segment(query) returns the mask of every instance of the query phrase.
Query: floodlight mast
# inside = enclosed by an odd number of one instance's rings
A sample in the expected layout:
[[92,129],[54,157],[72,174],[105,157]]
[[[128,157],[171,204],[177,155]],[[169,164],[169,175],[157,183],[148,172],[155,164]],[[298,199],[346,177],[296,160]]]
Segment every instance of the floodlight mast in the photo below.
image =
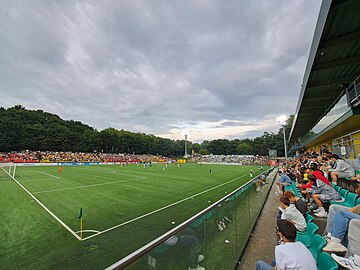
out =
[[287,155],[287,146],[286,141],[285,128],[287,117],[284,115],[282,115],[278,117],[277,120],[279,126],[282,127],[283,131],[284,144],[285,156],[286,160],[288,158]]
[[185,129],[184,128],[183,133],[185,137],[185,149],[184,149],[185,151],[184,158],[187,158],[188,157],[187,146],[188,142],[187,140],[189,131],[188,129]]

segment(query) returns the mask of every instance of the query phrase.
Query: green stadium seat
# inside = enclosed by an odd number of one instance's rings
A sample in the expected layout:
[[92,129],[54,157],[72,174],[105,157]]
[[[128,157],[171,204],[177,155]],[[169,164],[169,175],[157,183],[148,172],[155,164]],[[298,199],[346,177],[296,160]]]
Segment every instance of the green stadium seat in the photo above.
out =
[[319,234],[315,234],[313,237],[312,241],[311,246],[309,249],[313,256],[316,261],[317,261],[319,256],[322,251],[323,247],[325,247],[326,243],[327,243],[325,239],[321,236]]
[[305,217],[307,224],[308,224],[314,220],[314,217],[309,213],[307,213],[307,215]]
[[292,185],[294,194],[296,195],[294,196],[301,198],[302,196],[297,188],[296,184],[293,182]]
[[344,200],[338,201],[331,201],[331,203],[339,204],[337,203],[341,202],[344,202],[346,199],[347,195],[349,192],[350,191],[344,188],[342,188],[338,191],[339,193],[343,199]]
[[307,224],[307,230],[304,232],[297,232],[296,241],[302,242],[305,246],[309,248],[311,246],[312,240],[313,237],[318,230],[319,228],[317,225],[311,222]]
[[333,184],[333,188],[338,192],[342,189],[342,187],[338,185]]
[[356,206],[357,198],[358,200],[358,195],[355,193],[350,192],[350,194],[349,192],[344,203],[340,203],[341,205],[352,208],[352,207]]
[[321,252],[318,258],[317,264],[318,266],[318,270],[336,270],[338,269],[338,265],[337,264],[329,254],[325,252]]
[[346,199],[346,197],[349,192],[347,189],[340,189],[340,191],[339,192],[342,197]]
[[356,204],[357,196],[358,198],[357,194],[350,192],[346,190],[345,189],[346,194],[345,197],[341,194],[344,194],[344,192],[341,192],[342,190],[340,192],[340,193],[345,200],[343,201],[330,201],[331,204],[347,206],[348,207],[354,207]]
[[292,182],[292,184],[288,186],[284,186],[284,190],[287,191],[292,191],[296,197],[301,197],[301,196],[298,191],[294,182]]

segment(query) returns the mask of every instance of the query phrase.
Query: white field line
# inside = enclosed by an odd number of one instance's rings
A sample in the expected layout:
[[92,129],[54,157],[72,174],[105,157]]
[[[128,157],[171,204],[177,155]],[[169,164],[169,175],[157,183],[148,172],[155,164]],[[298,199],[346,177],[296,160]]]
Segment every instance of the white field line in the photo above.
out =
[[228,181],[208,189],[193,195],[186,198],[160,208],[145,214],[132,219],[117,225],[95,234],[82,239],[84,241],[90,239],[94,237],[112,230],[133,222],[161,211],[193,198],[203,194],[210,191],[227,184],[235,181],[249,175],[248,172],[246,175],[240,176]]
[[[94,230],[82,230],[83,234],[85,232],[93,232],[97,233],[100,231]],[[80,233],[80,231],[75,232],[78,233]]]
[[43,204],[31,193],[20,183],[12,176],[2,168],[18,185],[34,199],[39,205],[43,208],[57,221],[66,229],[76,238],[79,240],[81,240],[79,236],[69,227],[53,213]]
[[87,185],[72,187],[59,189],[55,189],[42,191],[35,192],[32,194],[37,194],[53,192],[69,190],[79,189],[91,187],[98,186],[108,185],[122,183],[136,181],[147,179],[147,177],[137,177],[139,178],[135,178],[126,180],[117,181],[113,182],[109,182],[97,184]]
[[49,176],[55,178],[59,179],[61,178],[47,173],[46,172],[38,171],[38,172]]

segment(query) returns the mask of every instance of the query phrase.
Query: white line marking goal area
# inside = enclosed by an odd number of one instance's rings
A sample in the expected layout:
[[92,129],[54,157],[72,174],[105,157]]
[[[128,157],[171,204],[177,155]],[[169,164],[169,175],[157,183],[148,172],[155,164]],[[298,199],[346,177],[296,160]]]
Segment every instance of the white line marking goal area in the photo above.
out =
[[[105,183],[89,185],[75,187],[35,192],[33,194],[29,191],[14,177],[1,167],[1,169],[12,179],[27,193],[47,212],[77,239],[84,241],[100,235],[136,221],[164,210],[194,198],[208,192],[230,183],[245,177],[249,175],[247,173],[225,182],[197,193],[175,202],[167,205],[124,222],[117,225],[111,227],[102,231],[91,229],[84,230],[82,232],[95,233],[91,235],[82,239],[79,237],[78,232],[74,231],[52,212],[38,199],[33,195],[42,193],[62,191],[68,190],[85,188],[98,186],[115,184],[120,183],[133,181],[137,181],[147,179],[146,177],[139,177],[137,178],[124,180]],[[46,173],[43,173],[48,175],[57,178],[57,177]],[[44,172],[38,171],[42,173]]]

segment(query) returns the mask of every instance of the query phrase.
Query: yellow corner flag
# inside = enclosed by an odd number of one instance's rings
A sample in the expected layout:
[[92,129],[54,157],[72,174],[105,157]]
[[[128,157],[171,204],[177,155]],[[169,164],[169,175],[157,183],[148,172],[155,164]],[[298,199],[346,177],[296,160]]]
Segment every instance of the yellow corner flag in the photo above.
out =
[[80,240],[82,240],[82,208],[80,208],[79,218],[80,220]]

